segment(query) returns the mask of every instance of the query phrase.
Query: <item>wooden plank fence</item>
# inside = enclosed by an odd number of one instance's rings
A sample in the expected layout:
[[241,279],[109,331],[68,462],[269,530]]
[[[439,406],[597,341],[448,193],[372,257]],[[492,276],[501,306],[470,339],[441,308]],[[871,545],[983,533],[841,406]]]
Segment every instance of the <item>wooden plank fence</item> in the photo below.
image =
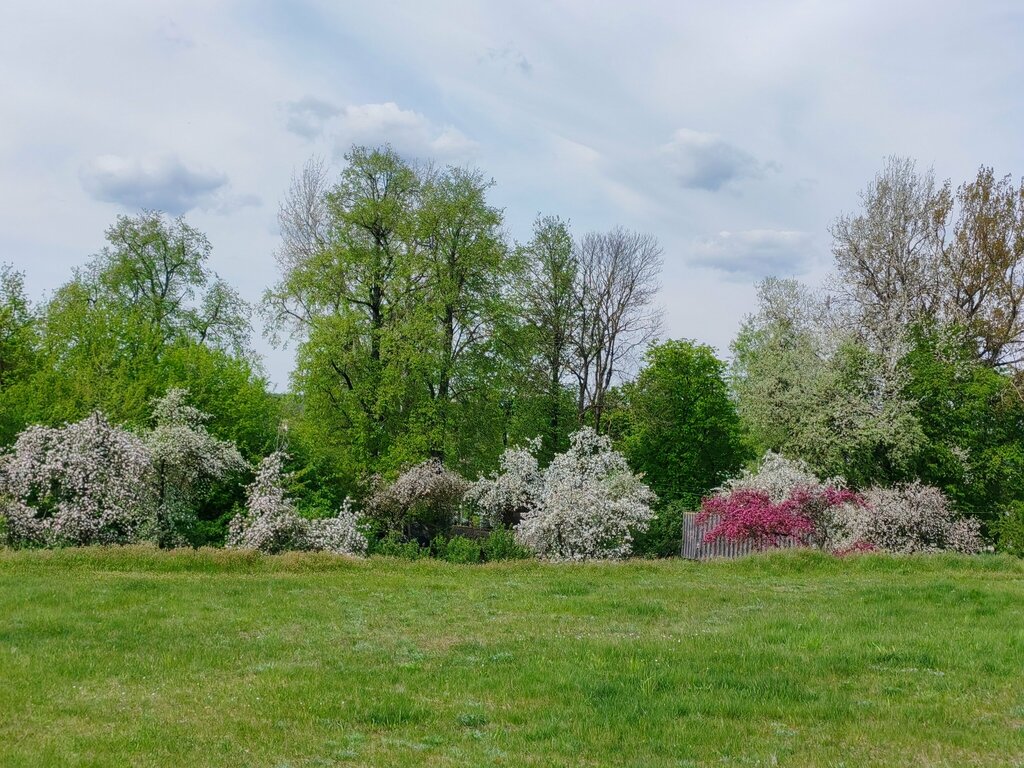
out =
[[[753,541],[731,541],[721,537],[710,543],[704,541],[704,537],[718,522],[717,518],[712,518],[702,524],[697,523],[698,512],[684,514],[681,554],[683,558],[694,560],[703,560],[713,558],[734,558],[751,554],[759,550]],[[808,546],[804,541],[794,537],[788,537],[779,541],[778,548],[786,548]]]

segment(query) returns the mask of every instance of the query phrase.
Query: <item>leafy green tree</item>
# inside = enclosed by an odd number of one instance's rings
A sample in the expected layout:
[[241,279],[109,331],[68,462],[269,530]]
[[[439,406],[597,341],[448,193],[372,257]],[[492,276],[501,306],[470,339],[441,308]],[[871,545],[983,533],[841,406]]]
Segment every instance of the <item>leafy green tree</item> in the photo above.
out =
[[645,481],[658,496],[658,513],[648,532],[638,538],[638,551],[663,556],[677,554],[680,546],[682,509],[697,509],[702,498],[741,467],[745,456],[739,420],[725,381],[725,364],[717,358],[710,347],[686,340],[674,340],[651,346],[646,355],[646,364],[635,381],[622,387],[625,404],[625,435],[622,441],[631,466],[644,474]]
[[741,438],[740,423],[725,380],[725,365],[709,346],[686,340],[673,340],[654,345],[646,353],[646,364],[635,381],[624,388],[627,401],[629,430],[624,443],[631,465],[644,473],[646,481],[663,503],[681,502],[694,509],[707,493],[740,468],[745,456]]
[[906,371],[871,350],[847,329],[835,326],[823,301],[795,281],[770,279],[760,285],[760,311],[747,319],[733,344],[731,381],[747,441],[757,455],[769,450],[805,460],[822,476],[842,475],[857,487],[905,479],[923,437],[911,402],[905,395]]
[[40,324],[40,362],[22,401],[27,421],[53,425],[74,421],[98,409],[114,422],[141,427],[148,422],[151,401],[174,385],[192,391],[194,405],[211,414],[210,429],[218,438],[235,440],[247,457],[262,455],[272,444],[277,421],[276,407],[253,355],[248,349],[249,310],[234,290],[224,284],[209,268],[210,247],[205,237],[180,218],[173,220],[153,211],[133,217],[121,216],[107,232],[108,245],[53,295],[42,309]]
[[28,393],[26,384],[37,367],[39,354],[39,331],[37,317],[25,293],[24,276],[9,265],[0,265],[0,444],[8,445],[27,424],[27,414],[23,404]]
[[423,347],[427,352],[423,373],[431,407],[429,445],[430,454],[437,459],[453,458],[466,467],[485,444],[495,448],[493,423],[497,414],[493,387],[496,355],[501,351],[495,344],[494,329],[507,312],[507,288],[518,266],[501,236],[502,212],[488,204],[485,193],[494,184],[477,171],[449,167],[425,180],[420,218],[419,240],[424,259],[424,293],[416,309],[425,313]]
[[346,156],[347,163],[337,184],[330,184],[324,164],[310,163],[294,181],[279,216],[284,241],[278,257],[282,278],[265,295],[265,307],[277,330],[288,332],[298,343],[294,386],[303,399],[302,418],[313,420],[331,443],[344,443],[345,462],[356,474],[372,472],[380,465],[399,466],[420,451],[401,443],[417,401],[425,396],[410,372],[408,355],[419,352],[412,311],[423,291],[421,261],[415,237],[422,182],[414,168],[388,147],[372,150],[355,146]]
[[307,436],[322,432],[336,467],[352,481],[379,472],[392,474],[429,456],[457,463],[464,472],[499,453],[506,415],[501,378],[504,350],[496,341],[496,329],[506,322],[508,285],[517,265],[501,237],[502,213],[486,202],[490,183],[474,170],[415,166],[387,147],[372,149],[353,147],[337,185],[330,182],[323,164],[310,164],[296,180],[282,207],[281,281],[268,292],[265,304],[279,329],[291,332],[299,342],[295,387],[302,400],[301,419],[316,422],[300,431]]
[[914,345],[903,362],[908,372],[907,395],[916,404],[916,414],[926,438],[916,456],[912,472],[924,482],[942,488],[962,512],[969,513],[991,522],[1004,510],[1024,501],[1024,403],[1014,385],[1011,375],[993,368],[978,360],[972,332],[954,327],[932,328],[916,327],[912,334]]
[[524,386],[530,390],[542,420],[541,428],[542,444],[538,456],[545,463],[568,446],[568,435],[577,428],[577,405],[569,382],[573,361],[573,331],[576,310],[578,265],[567,223],[555,217],[538,217],[534,224],[533,238],[519,250],[526,267],[519,282],[515,295],[524,328],[523,340],[528,356]]

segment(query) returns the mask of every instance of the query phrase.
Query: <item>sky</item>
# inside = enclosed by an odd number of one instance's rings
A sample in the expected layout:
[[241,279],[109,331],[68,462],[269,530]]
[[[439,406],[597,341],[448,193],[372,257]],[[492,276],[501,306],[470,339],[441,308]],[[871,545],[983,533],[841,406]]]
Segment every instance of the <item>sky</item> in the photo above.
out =
[[[671,2],[366,2],[166,0],[92,0],[88,3],[5,0],[0,8],[0,258],[24,272],[29,293],[41,300],[104,246],[103,232],[119,215],[150,207],[181,215],[208,235],[214,247],[210,266],[253,302],[276,280],[277,208],[292,176],[311,156],[323,157],[338,171],[351,144],[389,144],[408,157],[478,167],[495,180],[490,203],[504,209],[508,240],[526,241],[537,214],[562,216],[577,234],[622,226],[656,235],[664,250],[661,300],[665,337],[698,339],[725,353],[745,314],[754,309],[755,281],[772,274],[819,284],[831,266],[829,226],[838,215],[857,210],[858,195],[891,154],[911,157],[956,184],[973,177],[982,163],[1019,178],[1024,172],[1024,3],[1018,0]],[[277,390],[286,388],[295,349],[275,347],[258,332],[253,341]]]

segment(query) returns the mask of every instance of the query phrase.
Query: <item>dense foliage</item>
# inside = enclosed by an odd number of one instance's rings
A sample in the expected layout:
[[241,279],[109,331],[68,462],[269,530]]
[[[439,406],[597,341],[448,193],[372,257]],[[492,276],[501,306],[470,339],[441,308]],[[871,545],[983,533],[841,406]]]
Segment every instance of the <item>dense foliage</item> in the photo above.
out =
[[[296,366],[288,393],[272,394],[251,345],[251,307],[210,269],[210,241],[188,222],[153,211],[118,217],[106,233],[107,244],[44,301],[33,303],[13,266],[0,267],[0,443],[5,449],[0,491],[0,531],[10,545],[33,546],[149,541],[164,546],[220,544],[270,551],[306,549],[479,561],[529,552],[553,560],[672,555],[679,550],[683,515],[699,507],[718,535],[770,545],[795,536],[833,550],[873,547],[897,552],[1024,548],[1024,188],[986,168],[958,188],[893,157],[862,193],[860,210],[838,217],[832,228],[835,275],[820,288],[768,277],[734,341],[728,366],[708,346],[685,340],[658,340],[657,290],[663,251],[653,236],[620,228],[577,234],[558,216],[538,216],[527,242],[509,242],[489,178],[479,170],[417,162],[386,147],[352,147],[339,170],[314,160],[293,181],[280,208],[279,277],[260,304],[272,339],[296,344]],[[480,540],[451,535],[457,522],[494,531]]]

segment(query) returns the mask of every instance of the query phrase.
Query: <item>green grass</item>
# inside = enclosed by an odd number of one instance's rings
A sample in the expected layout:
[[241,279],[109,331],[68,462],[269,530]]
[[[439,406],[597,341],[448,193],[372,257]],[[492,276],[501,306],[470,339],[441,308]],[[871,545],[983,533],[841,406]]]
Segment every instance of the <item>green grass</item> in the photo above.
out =
[[229,552],[158,552],[131,549],[0,553],[0,766],[22,766],[688,766],[1024,765],[1024,563],[999,557],[833,558],[803,552],[700,565],[676,561],[574,566],[522,563],[470,566],[374,559],[354,563],[322,556],[268,558]]

